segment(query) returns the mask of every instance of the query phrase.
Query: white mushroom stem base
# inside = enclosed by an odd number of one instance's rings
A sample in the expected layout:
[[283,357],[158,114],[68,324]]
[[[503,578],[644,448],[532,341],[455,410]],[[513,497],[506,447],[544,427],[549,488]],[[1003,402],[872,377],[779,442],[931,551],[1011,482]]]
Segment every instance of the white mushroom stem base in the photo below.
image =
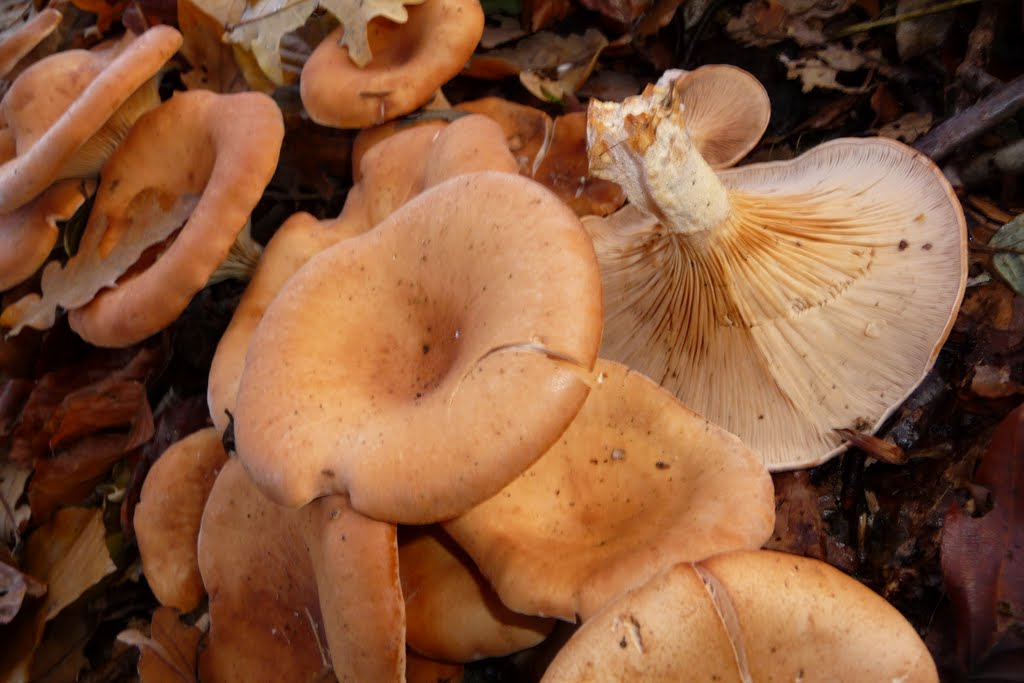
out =
[[667,89],[654,87],[620,104],[591,103],[588,125],[592,174],[622,184],[632,204],[609,218],[587,220],[601,265],[605,297],[605,330],[601,355],[640,370],[674,392],[682,401],[743,439],[774,469],[808,466],[825,460],[842,448],[838,428],[874,430],[923,378],[947,335],[962,296],[966,269],[966,241],[962,211],[946,180],[930,161],[901,144],[881,139],[835,140],[790,161],[754,165],[716,173],[700,158],[687,134],[683,114]]

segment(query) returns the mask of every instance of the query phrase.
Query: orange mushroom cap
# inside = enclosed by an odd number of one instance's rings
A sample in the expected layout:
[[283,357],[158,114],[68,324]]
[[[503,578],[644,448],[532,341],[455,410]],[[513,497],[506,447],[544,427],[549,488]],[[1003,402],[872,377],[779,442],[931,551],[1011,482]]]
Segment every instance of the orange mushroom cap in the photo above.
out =
[[68,313],[71,326],[85,339],[98,346],[128,346],[166,327],[183,311],[195,293],[202,288],[227,255],[275,171],[283,135],[282,117],[273,99],[258,93],[219,95],[205,90],[179,93],[141,119],[103,169],[102,180],[83,243],[91,231],[102,231],[105,248],[121,239],[132,239],[126,230],[140,206],[157,202],[170,203],[185,195],[199,195],[199,199],[183,227],[152,264],[122,277],[114,288],[100,292],[92,301]]
[[408,20],[402,25],[380,18],[372,20],[367,27],[373,58],[364,68],[358,68],[349,58],[348,49],[337,45],[345,27],[339,27],[323,40],[303,67],[300,84],[302,100],[312,119],[320,124],[342,128],[360,128],[380,123],[411,112],[429,100],[440,86],[457,74],[473,52],[483,32],[484,16],[478,0],[427,0],[421,4],[408,7]]
[[438,122],[403,130],[369,149],[363,157],[361,180],[350,190],[342,215],[332,221],[318,221],[308,214],[296,214],[281,226],[268,245],[226,331],[220,341],[212,363],[208,387],[208,399],[214,423],[222,432],[228,425],[228,413],[234,413],[236,395],[250,338],[270,302],[287,279],[314,255],[339,241],[363,233],[429,185],[459,174],[479,170],[514,170],[514,164],[501,142],[500,133],[492,122],[482,117],[468,117],[449,126]]
[[489,657],[504,656],[533,646],[543,641],[554,626],[554,620],[519,614],[504,606],[465,552],[438,527],[403,529],[406,533],[399,543],[399,567],[406,608],[407,640],[409,647],[428,657],[443,661],[467,662]]
[[678,565],[623,596],[586,622],[560,651],[544,675],[542,683],[556,683],[640,680],[646,681],[713,680],[722,682],[820,680],[855,683],[866,681],[901,681],[905,683],[932,683],[938,681],[935,665],[919,636],[899,612],[871,590],[824,562],[770,551],[742,551],[720,555],[700,563]]
[[758,548],[771,536],[774,523],[774,497],[771,479],[757,455],[736,438],[683,406],[671,394],[643,376],[619,364],[600,359],[594,369],[595,383],[581,411],[550,450],[495,496],[444,525],[488,577],[504,603],[518,612],[585,620],[620,594],[677,562],[700,560],[725,551]]
[[205,595],[197,557],[197,545],[202,514],[218,473],[227,460],[219,432],[212,428],[197,431],[172,444],[157,460],[147,474],[133,521],[147,582],[161,604],[188,612],[197,607]]
[[[157,26],[136,37],[129,34],[117,44],[106,44],[92,51],[72,50],[55,54],[34,64],[19,76],[0,104],[3,119],[13,130],[17,143],[17,156],[0,166],[0,211],[9,212],[25,204],[59,178],[95,174],[116,142],[107,138],[120,139],[145,107],[132,107],[114,127],[101,132],[119,110],[156,73],[181,45],[181,34],[169,26]],[[74,163],[74,158],[86,143],[95,140],[102,151],[91,154],[89,159]],[[63,87],[54,87],[54,78],[64,81]]]
[[0,78],[4,77],[16,66],[19,61],[27,55],[48,36],[55,30],[62,20],[63,16],[57,9],[47,8],[39,12],[13,32],[3,37],[0,43]]
[[600,335],[601,301],[592,246],[572,212],[541,186],[513,174],[487,172],[458,176],[421,193],[368,233],[321,252],[293,276],[271,304],[251,341],[237,399],[235,431],[240,459],[263,490],[282,503],[295,506],[327,493],[348,491],[355,509],[378,520],[425,524],[454,516],[498,491],[546,450],[575,415],[588,391],[586,385],[552,358],[568,359],[586,369],[593,364]]
[[59,234],[57,222],[70,219],[92,193],[93,183],[75,180],[67,180],[55,184],[27,204],[7,214],[0,215],[0,291],[6,290],[24,281],[37,271],[51,253]]

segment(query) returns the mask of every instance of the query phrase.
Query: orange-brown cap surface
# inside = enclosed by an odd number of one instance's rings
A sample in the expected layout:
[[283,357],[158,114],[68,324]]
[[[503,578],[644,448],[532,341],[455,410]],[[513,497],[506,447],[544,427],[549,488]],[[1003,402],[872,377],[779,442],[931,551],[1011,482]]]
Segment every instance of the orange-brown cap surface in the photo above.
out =
[[922,640],[899,612],[871,590],[831,566],[817,560],[768,551],[744,551],[720,555],[703,563],[678,565],[617,600],[582,626],[553,661],[542,680],[546,683],[641,680],[648,681],[711,680],[726,682],[815,680],[857,683],[864,681],[900,681],[906,683],[931,683],[938,680],[935,664]]
[[[169,26],[157,26],[136,37],[129,34],[117,44],[105,44],[91,51],[73,50],[55,54],[34,64],[19,76],[0,104],[4,120],[14,131],[17,141],[17,156],[0,166],[0,211],[11,211],[29,201],[57,179],[95,174],[112,148],[111,141],[120,139],[144,107],[144,102],[116,120],[115,115],[173,55],[181,45],[181,34]],[[91,140],[99,143],[86,160],[74,158]],[[113,118],[116,124],[104,134],[96,136]],[[62,87],[55,87],[55,81],[62,83]]]
[[48,8],[41,11],[11,33],[0,38],[0,78],[5,77],[17,64],[24,57],[53,32],[60,23],[63,17],[57,9]]
[[220,469],[227,460],[219,432],[212,428],[197,431],[170,446],[153,465],[147,475],[133,521],[147,582],[160,603],[187,613],[197,607],[205,595],[197,557],[197,547],[200,523],[207,499]]
[[101,183],[86,232],[102,231],[104,249],[121,239],[131,239],[126,231],[139,207],[159,202],[169,204],[188,194],[200,198],[180,231],[151,264],[142,264],[118,281],[117,286],[99,293],[91,302],[69,313],[70,325],[86,340],[101,346],[127,346],[149,336],[173,322],[226,257],[275,170],[283,136],[281,113],[271,98],[258,93],[220,95],[205,90],[180,93],[140,119],[103,170]]
[[618,363],[601,360],[595,365],[595,383],[582,409],[556,444],[524,473],[490,499],[444,526],[467,551],[498,591],[504,603],[519,612],[585,620],[621,593],[678,562],[700,560],[723,551],[758,548],[770,537],[774,522],[774,497],[771,479],[758,457],[737,438],[690,411],[663,388]]
[[323,40],[303,67],[300,84],[302,100],[312,119],[318,123],[341,128],[360,128],[384,122],[410,112],[427,102],[439,87],[457,74],[474,50],[483,32],[484,15],[478,0],[427,0],[422,4],[408,7],[408,20],[403,25],[379,18],[370,22],[367,28],[373,59],[361,69],[349,60],[348,49],[337,45],[344,28],[340,27]]
[[503,656],[531,647],[543,641],[554,625],[554,620],[519,614],[505,607],[464,551],[438,527],[403,528],[404,536],[399,543],[399,565],[403,595],[406,603],[407,639],[409,647],[428,657],[443,661],[467,662],[489,657]]
[[355,510],[386,521],[426,523],[457,515],[498,491],[546,450],[576,414],[589,389],[562,361],[589,369],[595,361],[601,326],[599,275],[590,242],[573,213],[540,185],[508,173],[486,172],[459,176],[424,191],[368,233],[321,252],[292,277],[267,310],[250,345],[238,395],[235,429],[240,458],[262,489],[280,502],[294,506],[328,493],[348,491]]

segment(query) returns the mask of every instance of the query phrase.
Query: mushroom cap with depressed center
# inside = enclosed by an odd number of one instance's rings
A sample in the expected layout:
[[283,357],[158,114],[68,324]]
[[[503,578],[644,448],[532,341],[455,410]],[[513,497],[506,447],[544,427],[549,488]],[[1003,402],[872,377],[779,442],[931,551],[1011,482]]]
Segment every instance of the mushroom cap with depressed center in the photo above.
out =
[[[168,26],[155,26],[137,37],[129,35],[116,44],[89,51],[65,51],[41,60],[22,73],[5,96],[0,107],[7,125],[16,130],[17,156],[0,166],[0,211],[9,212],[28,202],[60,177],[82,147],[97,135],[119,110],[174,54],[181,45],[182,37],[178,31]],[[71,80],[61,88],[54,87],[50,64],[76,60],[69,74]],[[103,162],[98,158],[91,168],[93,174]],[[68,103],[67,91],[73,91],[76,97]],[[110,145],[100,145],[108,152]]]
[[10,213],[0,215],[0,291],[6,290],[24,281],[37,271],[50,255],[59,235],[58,221],[70,219],[91,194],[95,184],[89,181],[67,180],[55,184],[28,203]]
[[255,273],[218,345],[211,368],[208,386],[208,401],[215,426],[223,432],[228,426],[228,413],[234,413],[236,396],[250,337],[270,302],[287,279],[314,255],[339,241],[361,234],[427,187],[450,177],[479,170],[514,171],[514,162],[504,146],[497,126],[486,117],[469,116],[448,126],[436,122],[401,131],[375,145],[363,155],[364,167],[361,179],[349,192],[342,214],[333,221],[318,221],[308,214],[296,214],[282,224],[264,251]]
[[61,22],[63,15],[58,10],[51,8],[42,10],[22,25],[7,35],[2,37],[0,44],[0,78],[6,77],[22,58],[27,55],[48,36],[52,33]]
[[669,393],[644,376],[616,363],[599,359],[594,371],[595,383],[582,409],[553,447],[498,494],[443,526],[475,561],[507,606],[519,612],[585,620],[617,596],[677,562],[696,561],[729,550],[758,548],[770,537],[774,523],[774,494],[770,476],[757,455],[735,437],[689,410]]
[[131,235],[122,234],[140,207],[155,202],[172,202],[185,195],[199,195],[199,200],[183,227],[152,263],[122,277],[116,287],[100,292],[91,302],[68,313],[71,327],[86,340],[98,346],[127,346],[161,330],[175,320],[227,256],[275,171],[283,135],[281,112],[272,99],[259,93],[220,95],[203,90],[179,93],[141,118],[106,165],[86,232],[102,229],[104,249]]
[[293,276],[270,305],[251,342],[238,394],[235,428],[239,456],[258,485],[274,499],[293,507],[325,494],[348,491],[354,509],[385,522],[428,523],[455,516],[497,492],[552,445],[581,406],[589,388],[567,365],[591,368],[602,331],[599,274],[590,241],[570,210],[539,184],[508,173],[486,172],[459,176],[424,191],[369,232],[319,253]]
[[675,393],[685,404],[736,435],[762,456],[770,470],[804,467],[822,462],[845,448],[837,429],[875,430],[925,377],[950,330],[966,285],[966,231],[963,213],[950,185],[932,162],[905,145],[886,139],[839,139],[819,146],[795,159],[714,172],[697,155],[684,127],[685,114],[659,100],[634,99],[621,106],[591,105],[591,170],[622,184],[633,203],[607,219],[587,219],[602,268],[606,316],[602,354],[639,370]]
[[504,656],[533,646],[543,641],[554,626],[554,620],[516,613],[505,606],[462,549],[438,527],[402,529],[406,534],[399,542],[399,567],[406,608],[407,640],[409,647],[428,657],[442,661],[467,662],[484,658]]
[[749,72],[734,66],[723,64],[710,64],[691,71],[671,70],[664,73],[657,86],[674,88],[679,94],[688,130],[695,145],[708,164],[715,169],[727,168],[737,163],[756,146],[767,128],[771,112],[771,104],[765,87]]
[[770,551],[742,551],[720,555],[698,564],[679,564],[619,598],[583,625],[562,649],[544,674],[542,683],[646,681],[712,680],[730,682],[815,680],[857,683],[864,681],[938,682],[937,672],[928,650],[909,622],[885,600],[855,580],[821,561]]
[[227,460],[219,432],[211,427],[197,431],[172,444],[157,460],[147,474],[133,521],[147,582],[161,604],[187,613],[197,607],[205,595],[197,557],[197,546],[201,519],[206,502],[220,469]]
[[348,49],[337,45],[344,28],[340,27],[328,35],[315,50],[303,67],[300,84],[302,101],[311,118],[319,124],[342,128],[361,128],[380,123],[411,112],[430,100],[437,89],[458,73],[473,52],[483,32],[484,16],[478,0],[427,0],[422,4],[408,7],[408,20],[402,25],[378,17],[368,24],[367,31],[373,58],[367,66],[359,69],[349,58]]

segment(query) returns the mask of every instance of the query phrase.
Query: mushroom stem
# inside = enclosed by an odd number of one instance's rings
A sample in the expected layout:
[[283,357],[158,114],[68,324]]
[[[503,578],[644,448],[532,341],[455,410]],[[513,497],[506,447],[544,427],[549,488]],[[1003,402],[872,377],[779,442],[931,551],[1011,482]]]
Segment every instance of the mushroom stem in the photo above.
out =
[[622,103],[592,101],[588,111],[588,146],[590,150],[591,175],[620,184],[633,205],[654,218],[670,232],[686,235],[710,230],[723,223],[732,211],[728,192],[715,172],[700,154],[686,129],[684,113],[678,92],[668,86],[654,85],[647,88],[642,96]]
[[245,227],[238,235],[231,247],[228,255],[224,261],[209,278],[207,286],[229,279],[234,279],[247,282],[251,279],[262,254],[263,247],[251,237],[251,221],[247,221]]

